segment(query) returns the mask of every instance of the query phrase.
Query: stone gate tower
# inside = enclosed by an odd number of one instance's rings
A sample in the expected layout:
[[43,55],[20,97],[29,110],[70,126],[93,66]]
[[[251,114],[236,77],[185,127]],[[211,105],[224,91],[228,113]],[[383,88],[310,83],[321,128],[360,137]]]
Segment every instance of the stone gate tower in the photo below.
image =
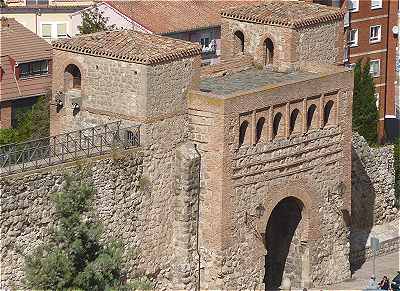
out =
[[350,277],[349,253],[349,222],[351,205],[351,118],[353,79],[352,72],[336,65],[342,61],[342,37],[341,24],[344,14],[340,9],[299,1],[268,1],[258,5],[246,5],[222,10],[222,64],[203,69],[199,90],[191,90],[189,98],[189,111],[192,141],[198,145],[202,158],[200,213],[200,236],[201,288],[223,289],[278,288],[285,276],[290,279],[294,287],[322,286]]
[[338,64],[343,62],[343,12],[338,9],[322,5],[306,3],[302,1],[267,1],[266,3],[256,6],[245,6],[226,9],[221,13],[222,19],[222,53],[221,58],[226,60],[242,54],[253,56],[255,64],[264,67],[268,67],[278,71],[287,71],[299,69],[303,65],[310,63],[327,64]]

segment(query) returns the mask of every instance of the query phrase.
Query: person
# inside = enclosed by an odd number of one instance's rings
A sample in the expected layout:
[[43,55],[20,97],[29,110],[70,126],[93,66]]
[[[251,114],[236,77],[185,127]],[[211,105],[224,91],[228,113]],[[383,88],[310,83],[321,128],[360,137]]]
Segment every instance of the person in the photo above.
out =
[[384,276],[380,283],[379,284],[380,289],[385,290],[389,290],[389,281],[387,276]]
[[367,286],[366,290],[377,290],[378,288],[378,287],[375,281],[375,277],[372,276],[368,282],[368,286]]

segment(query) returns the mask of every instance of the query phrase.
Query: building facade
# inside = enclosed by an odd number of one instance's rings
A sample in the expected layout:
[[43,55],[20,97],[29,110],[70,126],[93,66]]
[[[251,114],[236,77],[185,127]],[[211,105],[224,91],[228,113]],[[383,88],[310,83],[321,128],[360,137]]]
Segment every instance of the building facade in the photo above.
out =
[[22,107],[29,107],[33,105],[37,97],[47,94],[51,91],[52,61],[52,48],[48,43],[30,31],[14,19],[8,18],[1,18],[0,26],[1,32],[0,36],[1,52],[0,75],[0,102],[1,128],[8,128],[15,125],[17,112]]
[[75,35],[77,29],[73,29],[70,14],[83,9],[85,7],[67,6],[69,7],[59,6],[7,6],[9,7],[0,8],[0,15],[10,18],[13,18],[35,34],[41,37],[50,43],[53,40],[70,37]]
[[371,68],[370,72],[374,79],[376,92],[377,104],[379,111],[379,128],[378,130],[379,142],[393,142],[400,133],[398,114],[396,104],[398,104],[399,92],[398,73],[396,73],[396,58],[398,47],[399,31],[398,33],[399,5],[399,0],[351,0],[348,4],[348,9],[350,13],[350,18],[349,25],[347,29],[348,41],[348,55],[347,60],[348,64],[354,64],[360,60],[369,61]]

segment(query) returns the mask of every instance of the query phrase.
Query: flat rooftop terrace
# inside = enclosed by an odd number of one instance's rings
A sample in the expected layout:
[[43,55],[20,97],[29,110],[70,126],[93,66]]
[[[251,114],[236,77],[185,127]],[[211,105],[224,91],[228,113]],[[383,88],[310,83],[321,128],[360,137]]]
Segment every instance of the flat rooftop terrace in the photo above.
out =
[[319,74],[302,71],[297,71],[289,73],[276,72],[268,70],[262,70],[254,68],[234,73],[223,76],[218,76],[203,78],[200,82],[200,91],[222,96],[226,95],[230,95],[236,92],[253,90],[265,86],[289,82],[297,82],[317,77]]

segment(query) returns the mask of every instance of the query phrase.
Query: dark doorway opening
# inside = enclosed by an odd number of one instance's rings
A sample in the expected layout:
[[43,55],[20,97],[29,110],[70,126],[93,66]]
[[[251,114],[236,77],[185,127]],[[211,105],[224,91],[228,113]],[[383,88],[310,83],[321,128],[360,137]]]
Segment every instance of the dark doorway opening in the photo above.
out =
[[[303,265],[302,258],[302,254],[293,252],[293,250],[301,250],[299,237],[294,239],[296,230],[301,222],[304,205],[300,200],[294,197],[289,197],[280,201],[273,210],[269,219],[266,230],[266,242],[267,254],[265,258],[265,276],[264,280],[266,290],[278,289],[281,285],[282,281],[284,275],[288,275],[294,284],[292,276],[293,274],[301,283],[303,275],[301,266]],[[290,247],[293,243],[297,247]]]

